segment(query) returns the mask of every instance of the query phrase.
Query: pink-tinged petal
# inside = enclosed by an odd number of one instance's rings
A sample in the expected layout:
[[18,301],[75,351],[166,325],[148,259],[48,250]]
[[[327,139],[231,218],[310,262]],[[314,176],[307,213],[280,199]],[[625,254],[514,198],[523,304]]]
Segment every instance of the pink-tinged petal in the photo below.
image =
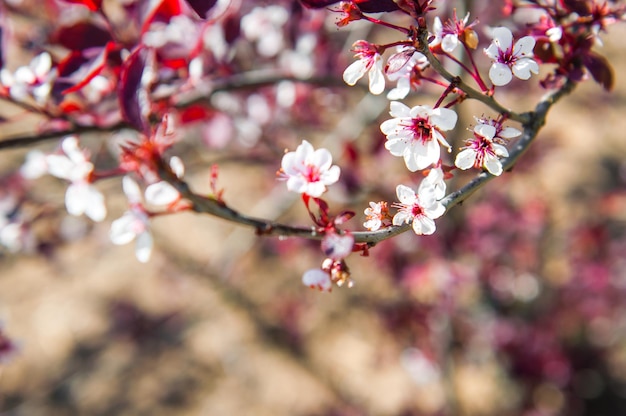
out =
[[149,261],[151,255],[153,244],[153,239],[149,231],[144,231],[137,236],[135,248],[135,253],[136,257],[140,262],[145,263]]
[[137,220],[136,216],[132,212],[128,211],[119,218],[112,222],[111,227],[109,233],[109,237],[112,242],[117,245],[123,245],[128,243],[132,241],[136,236],[134,225]]
[[498,135],[498,137],[504,138],[505,139],[509,139],[514,138],[519,136],[523,133],[522,132],[514,128],[510,127],[507,127],[502,129]]
[[331,185],[337,182],[340,176],[340,171],[341,173],[340,167],[335,165],[335,166],[330,167],[326,172],[322,173],[321,177],[320,179],[323,184],[327,185]]
[[321,197],[323,193],[327,190],[326,186],[321,182],[313,182],[311,183],[307,183],[305,192],[304,193],[312,197],[317,198]]
[[417,163],[417,160],[415,154],[411,152],[409,147],[406,147],[403,154],[404,161],[406,166],[409,171],[414,172],[415,172],[420,169]]
[[404,152],[407,147],[407,145],[406,140],[402,139],[389,139],[385,144],[385,148],[390,151],[390,153],[394,156],[403,156]]
[[523,58],[518,60],[513,64],[512,71],[515,76],[520,79],[525,80],[530,78],[532,73],[538,74],[539,70],[538,64],[532,59],[528,58]]
[[374,64],[370,69],[368,73],[369,83],[369,89],[372,94],[377,95],[381,94],[385,88],[385,80],[382,68],[382,59],[378,55]]
[[488,153],[486,153],[484,159],[484,166],[492,175],[497,176],[501,175],[502,171],[502,165],[498,158]]
[[396,118],[394,118],[385,121],[380,125],[380,129],[383,134],[388,135],[389,135],[395,132],[398,128],[398,121],[400,121]]
[[454,52],[459,43],[458,37],[455,35],[449,34],[445,36],[444,36],[443,40],[441,44],[442,48],[445,52],[450,53]]
[[458,119],[458,116],[456,112],[450,109],[444,108],[438,107],[440,108],[433,109],[430,116],[431,121],[439,130],[446,131],[452,130],[455,126]]
[[394,216],[392,220],[392,224],[396,226],[400,226],[406,223],[409,223],[413,218],[412,216],[407,213],[403,211],[398,211]]
[[498,47],[495,43],[491,43],[489,47],[484,49],[484,53],[490,58],[494,60],[498,59],[500,51]]
[[514,48],[514,52],[516,56],[525,56],[529,57],[533,56],[533,51],[536,42],[534,38],[530,36],[526,36],[519,39],[515,44]]
[[[399,118],[411,117],[411,109],[404,104],[398,101],[392,101],[390,104],[390,113],[389,113],[392,117]],[[397,120],[394,121],[397,123]],[[392,120],[387,120],[390,121]]]
[[351,254],[354,244],[354,236],[349,233],[342,235],[333,232],[327,234],[322,241],[321,246],[324,255],[334,260],[342,260]]
[[494,62],[490,68],[489,73],[489,77],[494,85],[499,86],[503,86],[508,84],[512,79],[512,73],[510,68],[506,65],[498,62]]
[[345,83],[351,86],[354,86],[358,80],[359,80],[364,76],[367,71],[367,66],[366,62],[362,60],[358,60],[349,65],[346,69],[343,74],[343,79]]
[[68,186],[66,191],[65,198],[65,203],[68,213],[75,216],[79,216],[85,213],[86,208],[89,201],[89,185],[85,183],[73,183]]
[[471,169],[474,165],[476,160],[476,152],[472,149],[465,149],[457,154],[455,161],[455,166],[463,170]]
[[283,157],[281,163],[281,168],[285,174],[289,175],[293,175],[297,173],[296,166],[296,156],[295,152],[287,152]]
[[413,118],[420,118],[429,119],[432,111],[432,107],[425,105],[419,105],[411,108],[410,113],[410,117]]
[[425,150],[425,155],[416,154],[416,161],[418,166],[418,170],[424,169],[438,162],[440,158],[440,149],[439,142],[435,140],[429,140],[425,145],[420,147]]
[[397,197],[401,203],[407,205],[411,205],[415,203],[417,199],[415,192],[410,188],[404,185],[400,184],[396,188]]
[[170,167],[172,171],[178,178],[182,178],[184,176],[185,168],[183,163],[179,156],[172,156],[169,162]]
[[431,235],[435,232],[436,228],[434,220],[425,216],[421,216],[413,220],[413,229],[416,234],[420,235]]
[[320,269],[312,269],[307,271],[303,274],[302,281],[305,286],[322,291],[330,292],[332,288],[332,282],[329,274]]
[[495,154],[500,157],[508,157],[509,155],[507,148],[502,145],[498,144],[493,144],[492,147],[494,151]]
[[142,193],[140,188],[136,181],[135,181],[129,176],[125,176],[122,180],[122,184],[123,190],[130,204],[136,204],[141,202],[143,197],[142,198]]
[[88,186],[88,190],[87,203],[85,209],[85,215],[94,221],[99,222],[105,219],[107,212],[106,207],[104,201],[104,195],[92,186]]
[[299,193],[303,193],[306,191],[307,183],[308,183],[303,177],[299,176],[290,176],[287,181],[286,185],[288,190],[294,192]]
[[316,150],[311,154],[306,162],[307,165],[313,165],[317,167],[321,171],[327,170],[331,166],[332,162],[332,156],[330,152],[326,149],[321,148]]
[[446,209],[444,205],[439,202],[436,202],[426,208],[424,208],[424,213],[430,218],[435,219],[439,218],[445,213]]
[[474,131],[477,134],[491,141],[492,141],[496,133],[496,129],[494,126],[486,124],[479,124],[475,126]]
[[381,219],[377,218],[372,218],[363,223],[364,228],[365,228],[371,231],[375,231],[379,229],[382,225]]
[[513,36],[511,31],[505,27],[497,27],[492,30],[493,41],[497,45],[499,49],[503,51],[507,51],[512,45]]
[[145,193],[146,201],[151,204],[156,205],[168,205],[176,201],[180,198],[180,194],[169,182],[161,181],[150,185],[147,187]]

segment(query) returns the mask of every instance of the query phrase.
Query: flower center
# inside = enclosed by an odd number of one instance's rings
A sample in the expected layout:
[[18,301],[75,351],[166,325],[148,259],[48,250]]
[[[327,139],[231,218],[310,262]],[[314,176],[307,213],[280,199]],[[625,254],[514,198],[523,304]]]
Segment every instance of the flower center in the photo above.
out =
[[423,208],[418,204],[413,204],[413,206],[411,208],[411,213],[413,217],[423,216],[424,215]]
[[320,180],[320,173],[318,168],[314,165],[306,165],[303,174],[309,183],[316,182]]
[[420,118],[414,118],[410,127],[414,134],[414,139],[420,140],[423,144],[430,139],[431,135],[431,128],[428,119]]

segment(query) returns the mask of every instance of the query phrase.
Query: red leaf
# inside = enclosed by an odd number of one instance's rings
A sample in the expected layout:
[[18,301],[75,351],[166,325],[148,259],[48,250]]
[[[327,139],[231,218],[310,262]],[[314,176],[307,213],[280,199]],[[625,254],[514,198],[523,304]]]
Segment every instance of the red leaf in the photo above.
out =
[[124,120],[144,134],[149,135],[150,131],[148,117],[149,112],[148,91],[147,86],[142,83],[142,77],[149,59],[149,50],[143,47],[139,47],[132,52],[123,63],[121,68],[118,95],[121,113]]
[[[68,94],[80,90],[90,82],[94,78],[102,72],[105,67],[109,53],[116,48],[116,44],[113,42],[109,42],[95,58],[91,60],[87,59],[83,54],[76,55],[77,51],[72,54],[65,60],[59,64],[59,75],[62,77],[64,73],[63,69],[71,67],[76,65],[77,61],[82,61],[78,68],[71,72],[74,83],[74,85],[64,90],[61,94]],[[67,62],[67,59],[71,59],[73,62]]]
[[175,16],[180,15],[182,12],[180,0],[160,0],[153,4],[148,10],[140,32],[144,34],[149,28],[152,23],[157,22],[163,22],[168,23],[174,15]]
[[185,0],[193,10],[197,13],[200,18],[206,18],[207,12],[217,4],[217,0]]
[[393,55],[388,59],[385,71],[388,75],[397,72],[404,67],[409,60],[416,51],[412,49],[407,49],[409,50],[404,50]]

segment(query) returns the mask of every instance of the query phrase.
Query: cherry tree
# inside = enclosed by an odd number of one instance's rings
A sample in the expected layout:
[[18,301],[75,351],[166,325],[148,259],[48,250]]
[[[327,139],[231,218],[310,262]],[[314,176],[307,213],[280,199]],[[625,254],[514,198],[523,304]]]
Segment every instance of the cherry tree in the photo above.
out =
[[[46,0],[39,11],[31,2],[11,0],[1,3],[2,49],[0,99],[18,113],[1,121],[6,125],[19,124],[24,116],[36,117],[36,128],[2,138],[0,150],[29,148],[21,165],[4,174],[0,202],[0,248],[11,253],[35,253],[48,243],[35,229],[49,215],[86,216],[90,221],[110,223],[109,243],[122,245],[134,242],[137,261],[148,262],[160,243],[149,233],[154,217],[189,212],[213,216],[246,227],[259,236],[319,241],[319,265],[299,272],[305,285],[325,292],[360,281],[349,269],[350,256],[361,255],[393,262],[393,253],[378,244],[407,232],[416,240],[438,233],[456,207],[489,182],[503,175],[515,175],[514,167],[531,146],[548,120],[550,109],[589,79],[609,92],[616,80],[608,58],[601,55],[602,36],[613,24],[624,20],[626,7],[618,1],[555,0],[482,2],[475,15],[465,2],[437,0],[314,0],[258,2],[219,0],[166,0],[150,1]],[[283,192],[296,195],[310,223],[289,223],[261,217],[229,202],[229,183],[219,175],[219,163],[212,164],[206,184],[210,192],[197,191],[185,179],[186,170],[199,168],[196,153],[229,153],[231,157],[265,163],[268,179]],[[364,115],[364,122],[338,126],[351,132],[320,137],[319,132],[336,120],[338,110],[352,111],[356,97],[380,100],[387,114]],[[31,214],[39,199],[30,189],[45,174],[67,182],[64,200],[57,201],[53,214]],[[110,217],[102,181],[114,182],[127,199],[128,208],[119,218]],[[393,174],[381,169],[374,185],[367,184],[356,167],[359,157],[393,166]],[[467,234],[458,245],[470,251],[481,245],[471,237],[481,227],[468,218]],[[522,340],[511,334],[501,344],[502,351],[522,350]],[[20,32],[18,18],[37,22],[37,31]],[[409,363],[429,361],[420,351],[407,357]],[[546,327],[528,325],[524,331],[544,334]],[[523,109],[510,99],[524,94]],[[512,323],[502,321],[500,331],[506,332]],[[46,143],[54,143],[55,149],[43,151]],[[63,240],[60,229],[53,241]],[[503,203],[494,196],[493,207]]]

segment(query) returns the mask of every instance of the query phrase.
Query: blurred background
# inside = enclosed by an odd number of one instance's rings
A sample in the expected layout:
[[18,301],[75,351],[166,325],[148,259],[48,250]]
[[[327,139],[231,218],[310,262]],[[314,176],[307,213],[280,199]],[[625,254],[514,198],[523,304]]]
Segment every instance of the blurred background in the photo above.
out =
[[[188,213],[157,217],[151,223],[156,246],[149,264],[137,262],[132,244],[117,247],[108,240],[109,226],[127,207],[118,176],[96,184],[106,196],[109,215],[102,224],[67,215],[62,206],[66,183],[48,176],[29,183],[21,210],[31,223],[32,239],[21,252],[0,252],[0,414],[5,415],[495,415],[626,415],[626,81],[625,26],[612,26],[600,50],[615,67],[616,87],[609,94],[590,80],[550,111],[547,124],[519,164],[437,221],[437,234],[427,237],[406,233],[375,246],[367,258],[354,254],[347,259],[355,286],[323,293],[305,288],[300,281],[305,270],[320,267],[323,257],[317,242],[258,237],[252,230],[206,216]],[[328,193],[331,210],[354,209],[358,214],[351,227],[359,230],[368,201],[395,201],[395,183],[419,183],[408,175],[401,160],[388,155],[378,125],[387,118],[388,100],[345,87],[298,86],[300,96],[290,117],[272,117],[253,140],[236,117],[231,117],[234,138],[224,143],[193,125],[185,126],[185,138],[172,149],[187,165],[186,179],[197,192],[209,192],[210,166],[215,163],[221,168],[218,181],[228,205],[249,214],[304,225],[309,221],[301,203],[274,178],[284,148],[293,150],[303,137],[331,150],[342,169],[342,182]],[[8,200],[19,167],[30,149],[55,150],[57,142],[2,151],[0,196]],[[114,156],[110,133],[81,135],[81,143],[92,150],[96,164],[106,166]],[[519,111],[530,110],[542,94],[519,83],[498,97]],[[33,121],[13,106],[4,105],[5,137],[33,130]],[[469,133],[464,129],[487,109],[469,102],[460,113],[459,129],[452,135],[457,149]],[[363,28],[346,33],[326,24],[330,39],[339,38],[343,69],[350,61],[349,45]],[[427,90],[406,102],[436,101],[438,90]],[[268,97],[273,86],[242,92],[242,97]],[[456,189],[473,176],[463,172],[449,182],[449,189]],[[24,18],[25,31],[38,19]]]

